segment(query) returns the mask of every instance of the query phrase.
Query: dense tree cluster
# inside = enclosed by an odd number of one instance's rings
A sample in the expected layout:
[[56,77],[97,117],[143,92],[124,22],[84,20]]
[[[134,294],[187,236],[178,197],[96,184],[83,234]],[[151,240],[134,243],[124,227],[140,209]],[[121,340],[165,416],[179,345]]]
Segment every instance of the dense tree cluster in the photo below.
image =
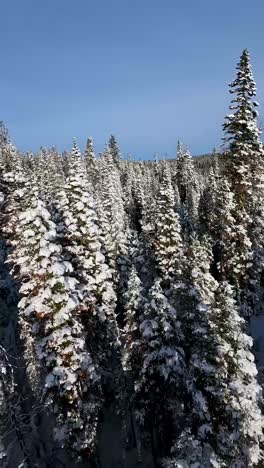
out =
[[[38,154],[22,154],[12,144],[3,124],[0,129],[1,276],[1,298],[6,298],[0,314],[0,464],[4,467],[48,467],[48,456],[64,453],[64,466],[73,466],[77,461],[91,467],[98,467],[100,436],[111,410],[119,414],[122,436],[122,467],[126,466],[126,452],[135,445],[141,466],[175,468],[248,468],[259,465],[262,458],[263,434],[262,398],[253,352],[253,339],[247,334],[249,319],[262,311],[264,244],[264,153],[257,121],[256,89],[249,60],[249,52],[244,50],[237,68],[237,77],[229,86],[233,97],[228,115],[224,124],[225,146],[221,154],[214,152],[206,166],[194,160],[188,150],[178,141],[176,158],[170,161],[138,162],[123,159],[113,134],[101,155],[96,155],[91,137],[82,155],[75,140],[71,152],[60,153],[54,148],[42,148]],[[43,420],[49,434],[48,448],[40,450]],[[11,445],[18,447],[12,455]]]

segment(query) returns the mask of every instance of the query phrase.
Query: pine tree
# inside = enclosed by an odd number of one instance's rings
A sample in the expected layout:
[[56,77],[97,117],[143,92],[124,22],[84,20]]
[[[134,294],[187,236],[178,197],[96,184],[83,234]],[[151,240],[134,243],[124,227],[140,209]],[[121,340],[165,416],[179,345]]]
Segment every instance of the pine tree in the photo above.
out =
[[96,186],[98,182],[99,177],[96,160],[94,150],[93,142],[92,138],[88,138],[87,141],[86,148],[84,154],[84,161],[87,173],[89,185],[89,190],[95,192]]
[[226,173],[231,185],[231,189],[235,194],[236,201],[239,208],[244,208],[249,213],[251,208],[252,198],[252,191],[256,189],[263,188],[263,164],[264,153],[260,137],[260,131],[257,125],[257,119],[258,113],[256,108],[259,104],[251,99],[256,95],[256,87],[251,68],[249,53],[245,48],[237,66],[237,74],[236,78],[230,85],[230,93],[235,94],[235,98],[231,102],[230,108],[233,113],[226,117],[226,121],[223,126],[226,135],[224,139],[228,145],[226,157]]
[[108,147],[109,145],[109,150],[113,159],[113,162],[120,168],[121,159],[121,155],[120,150],[115,137],[114,135],[111,135],[109,140]]
[[175,205],[174,194],[171,182],[171,178],[169,170],[167,166],[165,166],[160,186],[160,189],[157,202],[156,224],[155,245],[155,253],[157,260],[158,268],[163,277],[166,279],[180,274],[182,266],[183,256],[183,248],[181,236],[179,218],[175,210]]
[[182,289],[181,313],[184,318],[184,327],[186,354],[186,368],[187,378],[186,382],[187,396],[185,405],[186,417],[186,426],[174,447],[175,459],[167,462],[166,467],[178,467],[183,459],[186,467],[192,465],[206,467],[251,467],[257,464],[261,457],[261,451],[263,420],[259,406],[261,393],[256,377],[257,373],[251,348],[253,340],[243,333],[244,321],[240,316],[234,297],[233,288],[226,282],[218,284],[209,273],[210,264],[207,250],[196,242],[192,247],[188,265],[187,283]]
[[199,215],[199,232],[200,236],[210,236],[213,242],[215,241],[215,226],[218,220],[216,213],[216,206],[218,197],[219,183],[219,167],[216,162],[216,166],[211,168],[209,174],[208,181],[202,193],[200,198],[198,211]]
[[0,345],[0,408],[1,412],[0,429],[0,463],[1,467],[6,468],[13,465],[13,455],[15,442],[18,446],[21,454],[21,466],[31,467],[29,444],[28,439],[29,425],[26,415],[22,412],[22,404],[20,396],[17,390],[17,385],[15,381],[14,368],[10,361],[10,357],[4,347]]
[[190,152],[186,149],[184,149],[182,143],[178,140],[177,148],[176,171],[176,179],[178,187],[180,198],[181,203],[186,204],[188,192],[191,186],[194,182],[195,177],[194,172],[193,161]]
[[4,121],[0,121],[0,146],[2,150],[2,147],[8,143],[8,131],[3,122]]
[[46,181],[45,179],[46,186],[47,200],[49,208],[53,211],[55,210],[54,204],[54,200],[56,199],[58,193],[62,188],[65,182],[65,175],[63,165],[62,155],[58,153],[55,148],[50,148],[52,149],[47,151],[47,162]]
[[178,142],[177,148],[176,171],[175,177],[178,190],[180,203],[179,210],[184,236],[187,240],[191,235],[192,237],[196,227],[198,213],[198,209],[197,190],[198,190],[196,177],[193,164],[193,160],[189,151],[189,150],[183,148],[182,142]]
[[95,446],[100,397],[100,381],[96,365],[85,345],[85,331],[80,318],[81,310],[76,289],[78,282],[72,275],[73,268],[70,262],[63,259],[54,224],[50,219],[50,215],[44,204],[39,198],[36,183],[33,178],[31,182],[31,192],[27,199],[27,208],[20,214],[14,244],[15,249],[10,258],[15,267],[15,271],[21,285],[20,289],[21,299],[18,305],[20,326],[25,348],[25,357],[28,363],[29,377],[34,389],[42,394],[42,383],[44,379],[43,401],[55,416],[55,437],[62,446],[66,445],[78,454],[85,452],[91,453]]
[[134,197],[136,202],[136,206],[138,214],[140,227],[139,231],[143,233],[143,237],[150,248],[152,249],[155,241],[156,208],[159,185],[158,181],[155,180],[153,173],[147,172],[149,173],[144,172],[144,166],[142,166],[142,169],[138,175],[136,172],[136,177],[134,185]]
[[63,241],[65,255],[73,264],[76,276],[79,282],[78,291],[81,303],[87,312],[85,321],[89,334],[86,339],[91,340],[90,346],[97,350],[97,360],[103,364],[107,357],[116,327],[114,311],[116,298],[111,283],[111,273],[105,261],[100,241],[100,234],[97,217],[95,203],[92,196],[88,191],[87,178],[83,166],[81,155],[75,142],[69,161],[69,170],[64,191],[60,192],[58,208],[61,214],[60,230]]
[[144,304],[145,303],[144,290],[140,280],[137,274],[136,268],[133,266],[131,270],[128,282],[127,291],[125,297],[125,324],[124,331],[125,343],[123,357],[123,364],[125,369],[132,372],[136,377],[138,375],[141,357],[140,343],[139,338],[140,336],[139,331],[140,317],[142,313]]
[[227,181],[223,179],[220,184],[217,201],[215,208],[215,213],[216,221],[214,229],[215,243],[215,250],[218,270],[220,274],[220,279],[229,281],[234,285],[238,293],[239,300],[239,289],[247,284],[248,278],[248,273],[249,269],[252,264],[252,245],[247,231],[244,226],[244,219],[247,218],[247,213],[243,209],[238,214],[234,196]]
[[233,215],[238,227],[238,236],[249,237],[247,257],[242,253],[240,263],[243,267],[243,277],[248,277],[248,284],[240,283],[241,294],[248,298],[246,302],[250,301],[253,312],[255,307],[252,301],[252,295],[256,295],[260,283],[262,268],[262,261],[264,257],[264,241],[262,232],[264,224],[263,212],[264,188],[264,153],[263,146],[260,140],[260,132],[257,122],[258,113],[256,109],[258,103],[252,99],[256,94],[256,87],[252,73],[248,51],[244,50],[237,66],[237,77],[230,85],[230,92],[235,95],[230,107],[233,113],[226,117],[226,121],[223,127],[225,131],[225,141],[228,145],[225,157],[226,176],[229,181],[231,189],[234,194],[235,209]]
[[101,182],[97,201],[98,209],[99,221],[101,229],[102,242],[105,254],[116,283],[118,280],[118,273],[117,269],[118,259],[123,257],[127,252],[127,221],[124,207],[123,194],[120,178],[120,174],[113,162],[112,156],[108,147],[106,147],[101,163]]
[[170,305],[161,288],[161,279],[156,278],[150,290],[144,307],[139,326],[140,334],[139,342],[135,345],[139,350],[141,361],[140,371],[135,383],[137,413],[140,423],[151,433],[156,435],[162,448],[162,453],[168,451],[171,445],[171,437],[176,425],[175,419],[180,412],[185,366],[184,352],[181,345],[183,338],[181,327],[176,310]]
[[1,219],[2,223],[2,235],[10,242],[15,232],[19,214],[22,210],[25,202],[25,196],[29,189],[28,178],[29,174],[25,170],[22,163],[22,158],[17,153],[13,153],[12,156],[13,160],[11,163],[8,171],[3,173],[3,180],[2,178],[3,186],[4,199],[3,201]]

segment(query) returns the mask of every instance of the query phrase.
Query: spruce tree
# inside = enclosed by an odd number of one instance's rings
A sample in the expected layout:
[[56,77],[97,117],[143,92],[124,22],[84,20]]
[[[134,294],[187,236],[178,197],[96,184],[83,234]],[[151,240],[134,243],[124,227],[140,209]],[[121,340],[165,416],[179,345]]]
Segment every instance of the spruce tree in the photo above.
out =
[[261,452],[263,420],[259,406],[261,391],[256,379],[257,373],[253,355],[251,351],[252,341],[244,332],[244,321],[240,316],[234,297],[234,289],[226,282],[218,283],[210,274],[210,253],[196,241],[191,248],[185,285],[180,285],[176,292],[182,296],[181,309],[181,316],[184,317],[183,326],[186,350],[186,398],[185,403],[186,425],[174,448],[175,458],[164,466],[177,467],[182,462],[184,466],[219,467],[253,467],[261,460]]
[[183,246],[181,237],[179,217],[175,210],[175,205],[174,194],[171,182],[171,176],[168,167],[165,165],[163,172],[157,203],[156,221],[155,226],[156,230],[154,247],[159,271],[166,280],[176,275],[179,275],[181,271],[183,258]]
[[115,137],[114,135],[111,135],[109,140],[108,147],[109,145],[109,150],[113,159],[113,162],[118,166],[116,167],[120,168],[121,159],[121,155],[120,150]]
[[[256,87],[253,76],[250,61],[249,52],[244,50],[237,66],[237,77],[230,85],[230,92],[235,95],[230,107],[232,113],[226,117],[226,121],[224,125],[226,149],[225,160],[226,176],[234,195],[235,209],[233,215],[237,225],[238,237],[242,233],[249,238],[248,251],[248,256],[241,256],[240,264],[243,265],[243,276],[248,278],[247,284],[244,282],[239,284],[242,291],[242,295],[247,296],[249,301],[251,294],[256,294],[259,286],[264,255],[264,241],[262,232],[264,224],[263,212],[264,188],[264,152],[257,121],[258,113],[256,108],[259,104],[253,99],[256,94]],[[253,303],[252,308],[255,308]]]
[[84,326],[81,321],[81,308],[76,288],[79,281],[72,275],[73,267],[70,262],[64,260],[56,232],[56,227],[50,219],[50,214],[38,196],[38,190],[35,180],[30,179],[31,191],[28,195],[26,207],[19,217],[14,244],[15,249],[9,257],[14,266],[14,272],[20,283],[19,322],[25,349],[25,357],[28,364],[27,368],[32,387],[43,400],[46,406],[55,414],[55,436],[61,446],[67,445],[76,454],[90,453],[94,450],[99,409],[100,377],[97,372],[97,366],[86,347]]
[[215,225],[218,220],[216,216],[216,205],[218,196],[219,174],[218,164],[216,168],[211,168],[209,174],[208,180],[206,185],[200,197],[198,210],[199,216],[199,236],[209,236],[214,244],[215,238]]
[[101,237],[104,250],[108,263],[112,271],[115,282],[117,282],[119,273],[117,267],[119,259],[126,255],[127,251],[127,221],[124,207],[123,192],[120,178],[120,174],[115,165],[108,145],[100,162],[101,177],[100,186],[98,189],[97,203],[98,207],[99,222],[101,230]]
[[13,161],[11,163],[8,171],[4,172],[2,181],[3,183],[3,191],[4,197],[3,201],[1,218],[2,222],[2,235],[6,238],[8,243],[11,241],[14,235],[19,214],[22,210],[25,202],[25,196],[30,188],[28,181],[29,174],[26,171],[23,166],[22,159],[17,153],[13,153],[12,157]]
[[230,182],[231,189],[235,194],[235,198],[239,208],[245,208],[249,215],[251,208],[253,190],[263,188],[263,163],[264,153],[262,144],[260,140],[260,131],[257,124],[258,113],[256,109],[258,103],[252,99],[256,94],[256,85],[253,76],[250,61],[249,52],[245,49],[242,54],[239,62],[237,66],[237,74],[236,78],[230,85],[230,93],[235,95],[231,102],[230,109],[232,113],[226,117],[226,121],[223,126],[225,133],[225,142],[227,146],[226,160],[225,164],[227,176]]
[[139,341],[135,345],[139,352],[141,363],[139,374],[135,382],[135,394],[138,419],[145,429],[158,439],[160,445],[159,450],[163,453],[168,453],[173,439],[172,434],[175,430],[176,423],[175,418],[180,412],[185,371],[185,359],[182,344],[183,337],[177,312],[169,303],[161,287],[161,278],[156,278],[149,292],[142,314],[139,327],[140,333]]
[[188,240],[193,235],[196,230],[196,226],[198,213],[198,191],[196,175],[194,169],[193,160],[188,149],[183,148],[182,142],[178,142],[177,148],[176,171],[175,177],[176,181],[176,185],[179,195],[179,210],[181,222],[182,224],[184,237]]
[[93,142],[92,138],[88,138],[84,154],[84,161],[87,173],[88,180],[89,186],[89,190],[92,190],[94,194],[97,185],[99,176],[98,172],[94,149]]
[[79,283],[78,292],[84,312],[83,317],[88,332],[87,337],[89,347],[93,348],[98,351],[95,359],[104,366],[116,329],[114,309],[116,300],[111,281],[111,273],[105,261],[100,241],[100,233],[94,199],[88,191],[87,177],[85,173],[81,154],[75,142],[69,161],[68,175],[64,189],[59,195],[58,210],[61,218],[59,226],[66,258],[73,264],[76,277]]
[[188,197],[188,193],[191,189],[192,186],[195,182],[195,176],[194,172],[193,161],[189,150],[185,149],[180,141],[178,141],[177,148],[176,171],[176,179],[178,187],[180,198],[181,203],[184,204],[186,203]]
[[127,291],[125,295],[125,323],[124,332],[125,342],[123,356],[123,364],[125,369],[132,372],[135,377],[138,375],[141,356],[141,351],[138,345],[140,343],[139,339],[140,335],[139,331],[140,317],[142,313],[144,304],[145,303],[144,290],[140,279],[138,276],[136,268],[132,266],[128,282]]
[[29,422],[27,416],[22,412],[23,402],[21,400],[21,396],[18,391],[18,385],[16,385],[14,367],[10,361],[10,356],[6,349],[0,344],[0,408],[1,412],[0,427],[0,466],[3,468],[7,468],[14,465],[17,461],[16,456],[18,455],[14,449],[15,448],[19,447],[19,458],[21,462],[20,466],[24,466],[28,467],[32,466],[31,461],[30,444],[31,440],[29,436]]
[[247,213],[242,209],[239,214],[236,207],[234,194],[231,190],[227,181],[224,179],[220,182],[217,201],[215,205],[215,214],[216,220],[214,228],[216,258],[220,279],[229,281],[233,284],[238,292],[241,287],[246,285],[248,280],[248,273],[249,269],[252,264],[252,244],[247,231],[243,225],[244,219],[247,219]]

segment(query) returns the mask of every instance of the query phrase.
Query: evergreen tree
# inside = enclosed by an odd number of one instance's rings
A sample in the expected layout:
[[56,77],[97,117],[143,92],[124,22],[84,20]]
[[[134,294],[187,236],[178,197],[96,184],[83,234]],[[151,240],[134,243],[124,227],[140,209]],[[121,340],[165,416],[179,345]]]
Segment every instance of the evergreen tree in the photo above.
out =
[[246,285],[248,278],[248,272],[252,262],[252,245],[248,233],[245,229],[243,223],[245,218],[247,218],[247,213],[243,209],[238,214],[233,192],[231,191],[227,181],[223,179],[220,184],[217,201],[215,208],[215,223],[214,230],[216,259],[218,264],[218,270],[220,274],[220,279],[226,280],[232,283],[238,291],[240,287]]
[[200,198],[198,211],[199,215],[199,234],[202,236],[207,235],[205,236],[210,236],[213,242],[215,239],[215,225],[218,221],[216,213],[216,206],[218,197],[219,183],[219,169],[218,164],[216,167],[212,167],[210,170],[207,184],[202,193]]
[[189,151],[189,150],[183,148],[182,142],[178,142],[177,148],[176,171],[175,177],[176,179],[176,185],[178,189],[180,205],[179,210],[184,235],[188,240],[190,236],[192,236],[196,229],[197,218],[198,214],[198,203],[197,194],[198,190],[196,177],[193,164],[193,160]]
[[125,320],[124,335],[125,341],[123,357],[123,364],[125,369],[132,372],[135,378],[138,374],[142,357],[139,338],[140,338],[139,328],[140,322],[140,317],[142,314],[144,303],[145,303],[144,292],[140,279],[137,274],[136,268],[133,266],[131,270],[128,282],[127,291],[125,297],[126,301],[125,306]]
[[85,344],[85,330],[79,318],[81,309],[76,291],[77,280],[72,276],[73,268],[70,262],[63,259],[57,237],[55,226],[50,219],[50,215],[45,206],[38,196],[38,189],[33,179],[26,209],[20,214],[14,244],[15,249],[10,258],[15,267],[15,271],[21,285],[20,289],[21,299],[19,303],[19,318],[21,331],[25,347],[25,357],[28,363],[29,377],[34,389],[42,394],[42,383],[44,379],[43,401],[54,413],[56,420],[55,436],[62,446],[66,445],[78,454],[85,452],[91,453],[95,447],[99,405],[100,386],[96,366]]
[[120,150],[115,137],[114,135],[111,135],[108,144],[110,153],[113,159],[113,162],[118,166],[116,167],[120,167],[121,159],[121,155]]
[[[260,132],[257,122],[258,113],[256,109],[258,103],[252,99],[256,94],[256,87],[252,73],[248,51],[244,50],[237,66],[237,77],[230,85],[230,92],[235,95],[230,107],[232,114],[228,115],[224,124],[225,136],[225,141],[228,145],[225,160],[226,176],[229,181],[231,189],[234,194],[235,209],[233,214],[237,227],[238,236],[248,237],[248,255],[241,254],[240,263],[243,267],[243,277],[249,278],[248,285],[244,282],[239,284],[242,294],[249,299],[253,292],[257,293],[263,268],[264,248],[263,229],[264,223],[263,212],[264,188],[264,153],[263,146],[260,140]],[[254,305],[250,306],[254,309]]]
[[159,270],[164,278],[166,279],[180,274],[182,266],[183,256],[183,248],[180,230],[179,218],[175,210],[175,205],[174,194],[172,186],[170,173],[167,166],[165,166],[160,186],[160,189],[157,202],[155,244],[154,246]]
[[231,189],[235,194],[236,201],[239,208],[244,208],[249,214],[251,207],[253,189],[262,188],[263,184],[263,160],[264,154],[262,144],[260,140],[260,131],[257,125],[257,119],[258,113],[256,108],[259,104],[251,99],[256,95],[256,87],[253,76],[250,63],[249,53],[245,48],[237,66],[237,74],[236,78],[230,85],[230,93],[235,94],[235,98],[231,102],[230,109],[233,113],[226,117],[226,121],[223,126],[226,135],[224,140],[228,146],[226,156],[226,173],[231,185]]
[[95,193],[96,186],[99,177],[96,160],[94,150],[93,142],[92,138],[88,138],[87,141],[86,148],[84,154],[84,161],[87,173],[89,185],[89,190],[93,190]]
[[182,143],[178,140],[177,148],[176,171],[176,179],[178,187],[180,198],[181,204],[185,204],[187,200],[188,192],[194,181],[195,176],[194,173],[193,161],[190,153],[188,150],[184,149]]
[[103,365],[107,357],[116,329],[114,310],[116,298],[111,283],[111,273],[105,261],[100,242],[100,234],[94,200],[87,188],[87,179],[80,153],[75,142],[69,161],[69,168],[64,191],[60,191],[58,208],[61,218],[59,227],[61,234],[66,257],[73,265],[78,283],[78,292],[84,312],[84,320],[88,333],[87,338],[89,347],[97,351],[96,360]]
[[186,354],[187,392],[185,405],[186,417],[186,425],[174,448],[175,458],[164,466],[171,467],[178,467],[182,459],[183,466],[219,467],[251,467],[257,464],[261,457],[261,451],[263,420],[259,406],[261,393],[256,378],[257,373],[251,348],[252,340],[243,332],[244,324],[235,302],[233,289],[227,282],[217,283],[209,273],[210,264],[208,254],[205,248],[196,243],[192,246],[188,264],[187,284],[181,287],[182,301],[181,313],[184,318],[184,327]]
[[25,170],[22,163],[22,158],[17,153],[13,153],[12,156],[13,160],[10,165],[9,170],[3,174],[2,185],[4,193],[1,218],[2,220],[2,235],[6,238],[9,243],[13,238],[18,220],[19,213],[22,211],[25,200],[25,196],[30,188],[28,179],[29,175]]
[[0,463],[1,467],[6,468],[13,466],[14,460],[14,443],[16,442],[20,450],[20,454],[21,466],[31,467],[28,433],[29,431],[29,424],[26,417],[22,410],[22,404],[20,396],[17,390],[14,373],[14,368],[10,362],[10,358],[5,348],[0,345],[0,408],[1,412],[0,427]]
[[124,207],[123,194],[120,178],[120,174],[113,162],[112,156],[108,147],[106,147],[101,163],[101,182],[97,201],[98,209],[99,221],[101,229],[102,242],[104,251],[115,280],[117,283],[118,271],[117,269],[118,259],[127,254],[127,227],[126,216]]
[[0,121],[0,146],[2,150],[3,146],[7,144],[8,142],[8,131],[3,122],[4,121]]
[[183,338],[181,327],[176,310],[170,305],[161,288],[161,281],[158,277],[149,291],[147,302],[145,303],[139,326],[140,334],[139,342],[135,344],[139,351],[141,362],[140,370],[135,383],[137,412],[139,420],[144,427],[159,439],[160,446],[159,451],[165,453],[169,451],[172,440],[172,435],[175,430],[176,423],[175,418],[180,413],[185,366],[184,352],[181,345]]

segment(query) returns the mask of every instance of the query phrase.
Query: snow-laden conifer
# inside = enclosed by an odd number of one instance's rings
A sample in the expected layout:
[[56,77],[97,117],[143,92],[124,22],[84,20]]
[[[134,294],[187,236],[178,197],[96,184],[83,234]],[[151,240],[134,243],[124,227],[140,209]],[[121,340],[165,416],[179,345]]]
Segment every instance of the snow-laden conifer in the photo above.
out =
[[256,94],[256,85],[253,76],[250,61],[249,52],[245,49],[242,54],[239,62],[237,66],[237,74],[236,78],[230,85],[230,93],[236,95],[231,102],[230,109],[232,113],[226,117],[226,121],[223,126],[226,135],[225,140],[227,146],[226,163],[227,175],[231,184],[231,188],[234,192],[239,207],[243,207],[248,211],[250,208],[252,190],[263,188],[263,161],[264,153],[262,144],[260,140],[260,131],[257,124],[257,119],[258,113],[256,109],[258,103],[252,99]]
[[184,296],[181,313],[184,318],[185,343],[186,349],[187,396],[185,405],[186,417],[186,426],[180,438],[176,441],[174,449],[175,457],[172,463],[168,462],[168,467],[189,466],[193,464],[198,467],[253,467],[261,460],[261,451],[263,419],[259,406],[261,393],[256,377],[257,373],[253,355],[251,351],[252,341],[244,332],[244,321],[240,316],[234,297],[234,290],[227,282],[217,283],[210,274],[210,264],[207,249],[195,242],[192,247],[189,259],[189,279],[181,292]]
[[176,186],[178,190],[180,203],[179,210],[184,236],[188,239],[196,230],[196,225],[198,213],[198,193],[197,178],[195,172],[192,158],[189,150],[184,148],[181,142],[178,142],[177,148],[176,171],[175,176]]
[[93,348],[95,353],[94,358],[103,365],[111,347],[111,343],[115,336],[115,317],[114,312],[116,299],[111,282],[112,276],[101,249],[100,236],[94,199],[88,191],[87,179],[80,153],[75,142],[69,161],[68,175],[64,189],[59,195],[58,209],[61,217],[59,227],[63,243],[64,253],[74,267],[75,276],[78,280],[78,293],[80,302],[83,309],[83,318],[87,332],[87,343],[89,348]]
[[55,148],[48,150],[45,148],[41,148],[37,163],[35,166],[34,172],[37,179],[41,199],[48,203],[48,207],[54,211],[54,200],[56,197],[58,192],[62,187],[65,181],[65,177],[63,167],[61,155],[57,152]]
[[127,234],[126,230],[127,222],[124,208],[123,193],[120,178],[120,174],[115,165],[109,147],[106,147],[103,157],[100,162],[101,178],[100,187],[97,200],[99,220],[101,229],[102,242],[108,263],[112,270],[113,274],[116,280],[117,261],[119,257],[124,255],[127,250]]
[[113,162],[118,166],[116,167],[120,168],[121,159],[121,155],[120,150],[115,137],[114,135],[111,135],[109,140],[108,147],[109,145],[109,150],[113,159]]
[[93,142],[92,138],[88,138],[84,154],[84,163],[86,168],[88,181],[89,185],[89,189],[93,193],[94,193],[99,179],[99,175],[98,171],[96,158],[95,155]]
[[215,225],[218,220],[216,216],[216,205],[218,196],[219,182],[219,167],[217,163],[216,167],[212,167],[210,170],[208,180],[206,185],[201,195],[199,202],[199,233],[202,237],[204,235],[209,236],[214,244],[215,239]]
[[133,266],[131,270],[128,282],[127,291],[125,298],[126,302],[125,307],[125,324],[124,331],[125,343],[123,357],[124,368],[132,372],[135,376],[138,374],[139,370],[141,356],[140,341],[139,342],[140,335],[139,326],[145,300],[144,295],[144,290],[140,279],[134,266]]
[[43,400],[55,417],[55,435],[61,445],[67,445],[79,454],[83,452],[91,452],[95,446],[100,390],[99,378],[96,365],[86,347],[85,339],[86,333],[81,321],[81,309],[78,297],[75,291],[78,281],[73,277],[73,265],[63,258],[54,223],[50,219],[50,215],[44,204],[38,197],[38,189],[33,178],[31,182],[31,191],[27,198],[27,207],[19,216],[19,223],[16,230],[15,247],[10,259],[14,266],[14,271],[20,283],[19,321],[25,348],[25,357],[28,364],[29,377],[35,391],[42,393],[42,382],[44,378]]
[[164,168],[157,201],[156,223],[155,224],[156,229],[155,240],[155,254],[157,259],[158,269],[164,278],[169,278],[181,273],[183,257],[183,248],[179,218],[178,214],[175,211],[175,205],[174,194],[172,186],[170,173],[166,165]]
[[184,353],[181,344],[183,337],[180,324],[176,310],[170,305],[164,294],[160,284],[161,280],[157,278],[150,290],[140,320],[139,328],[140,334],[139,342],[136,346],[139,350],[141,357],[142,367],[135,383],[136,395],[138,402],[138,413],[141,423],[144,423],[149,429],[154,424],[159,433],[166,432],[166,424],[174,418],[180,391],[182,388],[182,381],[185,370]]
[[18,216],[24,205],[25,201],[25,194],[29,189],[28,178],[29,174],[24,169],[21,156],[17,152],[13,152],[12,157],[12,162],[9,167],[9,170],[3,174],[3,191],[2,221],[2,232],[9,242],[15,233],[16,225],[18,221]]
[[192,185],[195,185],[195,175],[192,157],[188,149],[185,149],[180,141],[179,141],[177,145],[176,173],[176,179],[178,187],[180,198],[182,204],[186,203],[188,196],[188,192],[193,188]]
[[[252,251],[252,264],[250,270],[250,288],[257,292],[259,286],[264,256],[264,240],[262,235],[264,223],[263,212],[264,188],[264,152],[257,121],[258,115],[257,109],[258,104],[254,99],[256,92],[256,85],[253,76],[250,61],[249,53],[245,48],[237,66],[237,77],[230,85],[230,92],[235,95],[230,104],[231,114],[227,116],[224,125],[226,148],[225,160],[226,174],[233,192],[237,210],[233,213],[237,223],[250,239]],[[242,285],[243,290],[246,285]]]
[[227,181],[224,179],[220,182],[217,200],[215,207],[216,220],[215,225],[215,231],[216,245],[218,253],[218,267],[221,278],[230,282],[238,289],[242,286],[245,286],[248,276],[248,271],[252,263],[252,244],[244,224],[244,221],[248,219],[248,215],[244,209],[239,210],[236,204],[234,195]]

